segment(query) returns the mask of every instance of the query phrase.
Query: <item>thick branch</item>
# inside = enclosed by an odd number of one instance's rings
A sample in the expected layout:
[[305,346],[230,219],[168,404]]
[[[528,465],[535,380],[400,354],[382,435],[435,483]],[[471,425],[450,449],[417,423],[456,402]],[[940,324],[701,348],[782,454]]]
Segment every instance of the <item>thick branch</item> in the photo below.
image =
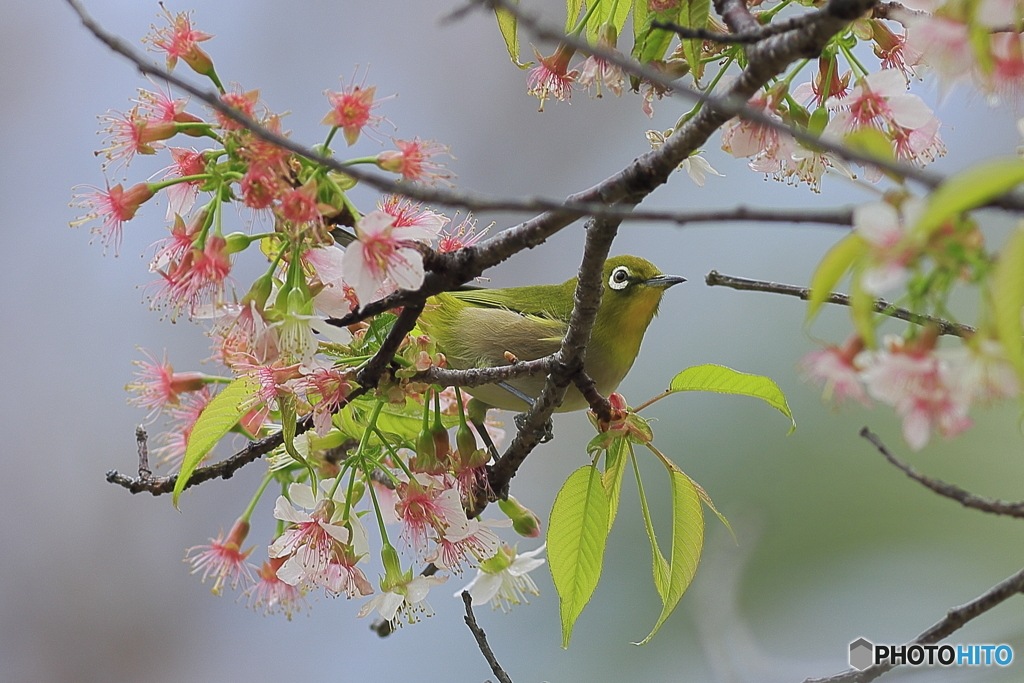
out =
[[465,606],[466,614],[465,621],[471,632],[476,640],[480,650],[495,676],[500,683],[512,683],[510,678],[500,665],[497,660],[487,641],[485,632],[477,623],[472,607],[472,597],[468,591],[462,591],[461,596]]
[[[1024,568],[998,584],[977,598],[963,605],[950,609],[945,617],[926,630],[906,645],[927,645],[936,643],[944,639],[974,619],[992,609],[1024,589]],[[861,671],[848,670],[830,677],[817,679],[808,679],[803,683],[867,683],[896,667],[888,662],[871,666]]]
[[1003,515],[1020,518],[1024,517],[1024,502],[1008,502],[979,496],[961,488],[927,476],[920,473],[915,468],[897,458],[887,449],[878,436],[871,432],[868,427],[864,427],[859,434],[867,440],[893,465],[902,471],[909,477],[940,495],[956,501],[965,507],[999,515]]
[[[724,286],[739,290],[764,292],[782,294],[806,300],[810,299],[810,289],[793,285],[741,278],[723,275],[713,270],[706,277],[706,285],[711,286]],[[973,327],[948,321],[932,316],[916,313],[893,305],[882,299],[876,299],[873,305],[874,311],[894,318],[920,325],[932,325],[938,328],[940,334],[968,337],[976,331]],[[831,293],[824,302],[847,306],[851,305],[850,296],[839,293]]]
[[568,328],[544,387],[526,415],[526,419],[506,452],[488,471],[490,488],[500,497],[507,495],[508,485],[522,463],[546,432],[545,428],[553,412],[561,403],[572,377],[582,370],[584,357],[603,292],[603,267],[620,222],[612,219],[594,219],[589,225],[574,298],[574,305]]
[[472,387],[550,372],[556,358],[552,355],[531,361],[519,362],[505,366],[456,370],[432,367],[411,377],[412,382],[422,382],[444,386]]

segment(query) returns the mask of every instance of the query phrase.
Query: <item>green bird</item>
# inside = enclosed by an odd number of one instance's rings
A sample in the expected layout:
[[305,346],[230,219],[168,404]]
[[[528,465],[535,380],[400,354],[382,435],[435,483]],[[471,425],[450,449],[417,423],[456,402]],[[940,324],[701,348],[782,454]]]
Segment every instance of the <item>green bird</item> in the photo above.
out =
[[[505,366],[511,362],[535,360],[557,352],[568,327],[577,281],[575,277],[559,285],[543,285],[496,289],[474,289],[444,293],[429,299],[420,319],[421,326],[436,342],[453,369]],[[653,264],[640,257],[625,255],[607,259],[603,272],[604,291],[584,363],[599,392],[606,396],[615,390],[633,365],[646,330],[656,313],[665,290],[686,280],[681,277],[662,274]],[[539,394],[546,380],[542,375],[464,389],[475,399],[470,406],[470,415],[480,420],[488,408],[524,411]],[[576,387],[571,385],[558,412],[585,409],[589,405]]]

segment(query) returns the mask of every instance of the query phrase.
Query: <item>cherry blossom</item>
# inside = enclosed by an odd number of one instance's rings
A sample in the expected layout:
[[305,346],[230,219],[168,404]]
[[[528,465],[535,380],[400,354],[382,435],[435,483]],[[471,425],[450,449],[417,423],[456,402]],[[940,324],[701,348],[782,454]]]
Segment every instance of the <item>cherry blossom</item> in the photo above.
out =
[[917,256],[917,250],[906,242],[907,234],[924,210],[924,202],[915,196],[904,199],[898,211],[891,203],[883,201],[860,205],[854,209],[853,227],[870,245],[872,253],[872,263],[864,271],[861,277],[861,285],[868,293],[879,295],[904,284],[910,276],[908,267]]
[[193,428],[205,408],[214,397],[208,385],[201,390],[183,395],[177,405],[170,405],[164,410],[169,418],[167,430],[156,437],[159,445],[151,450],[156,458],[158,465],[174,469],[180,467]]
[[928,443],[933,428],[949,439],[970,427],[972,422],[967,415],[971,398],[970,392],[963,390],[948,359],[930,349],[905,348],[903,340],[896,337],[888,337],[884,349],[863,352],[857,359],[858,366],[862,368],[862,377],[872,398],[892,406],[903,421],[903,437],[912,450],[920,450]]
[[449,485],[448,478],[438,477],[420,473],[413,478],[399,485],[397,489],[399,500],[395,507],[395,511],[403,526],[402,536],[417,553],[422,552],[428,537],[440,538],[450,533],[456,539],[469,528],[469,521],[463,508],[459,491],[452,481]]
[[153,197],[155,193],[148,183],[138,183],[127,190],[119,183],[103,190],[89,186],[79,186],[92,191],[75,194],[76,206],[88,211],[83,217],[71,222],[71,226],[78,226],[95,219],[102,219],[102,226],[93,228],[92,232],[99,234],[104,247],[113,246],[116,255],[121,244],[123,224],[133,218],[141,205]]
[[443,155],[450,157],[449,148],[432,140],[422,141],[416,136],[411,141],[392,139],[398,149],[381,152],[377,157],[377,164],[381,169],[400,174],[407,180],[429,183],[448,180],[453,175],[443,164],[433,160]]
[[525,594],[539,595],[539,591],[529,572],[543,565],[545,560],[537,557],[545,548],[545,544],[532,551],[518,553],[516,549],[505,545],[493,558],[480,564],[476,577],[454,596],[459,598],[462,592],[468,591],[472,598],[472,604],[476,606],[491,602],[493,608],[507,612],[515,605],[529,602]]
[[202,583],[211,576],[216,580],[211,590],[216,596],[220,594],[225,584],[230,585],[232,589],[236,589],[240,581],[245,587],[254,582],[252,570],[257,569],[246,561],[253,548],[243,551],[241,546],[249,532],[249,521],[240,518],[234,524],[226,539],[221,534],[208,545],[191,547],[187,552],[186,561],[190,562],[192,567],[192,575],[202,571]]
[[166,53],[166,63],[168,70],[173,70],[179,59],[186,62],[196,73],[207,74],[212,68],[212,62],[209,56],[199,47],[198,43],[211,39],[212,35],[197,30],[192,27],[190,12],[184,12],[173,15],[160,3],[168,25],[161,28],[153,26],[150,34],[143,42],[149,42],[154,50]]
[[429,231],[434,235],[438,234],[450,221],[446,216],[424,208],[408,199],[392,195],[387,195],[377,202],[377,208],[394,218],[394,227],[420,227]]
[[546,100],[552,97],[560,101],[568,100],[571,96],[573,84],[580,73],[576,70],[568,71],[568,64],[576,50],[566,45],[560,45],[554,54],[549,57],[544,57],[534,48],[539,64],[531,70],[528,77],[527,92],[539,99],[539,111],[543,111]]
[[833,401],[838,405],[849,399],[855,400],[867,407],[871,405],[860,379],[859,370],[854,363],[854,359],[864,348],[863,341],[858,337],[854,337],[843,347],[830,346],[808,353],[800,362],[798,367],[806,379],[823,384],[824,388],[823,398],[827,401]]
[[290,621],[293,614],[309,604],[305,602],[303,587],[287,584],[278,577],[277,573],[286,558],[273,558],[264,562],[257,572],[259,579],[244,592],[248,599],[247,606],[255,610],[262,610],[266,614],[273,614],[282,611]]
[[477,231],[477,221],[470,213],[459,225],[442,231],[439,236],[437,251],[441,253],[450,252],[475,245],[488,233],[489,226]]
[[105,155],[107,163],[117,161],[121,165],[127,166],[136,154],[152,155],[165,146],[163,142],[177,134],[177,126],[174,122],[147,118],[139,111],[141,107],[137,106],[126,112],[109,111],[98,118],[106,124],[107,135],[104,140],[105,147],[96,153]]
[[[193,207],[198,196],[199,188],[202,184],[203,180],[192,180],[168,186],[165,190],[168,200],[166,220],[172,221],[176,215],[187,216]],[[173,163],[165,172],[164,179],[185,177],[204,174],[206,163],[202,153],[193,149],[175,148],[169,148]]]
[[448,576],[424,576],[420,575],[395,584],[386,591],[376,595],[363,605],[357,616],[362,618],[375,611],[385,620],[394,625],[400,625],[404,622],[415,623],[423,616],[429,616],[433,614],[429,604],[425,602],[428,592],[432,586],[441,585],[447,581]]
[[475,559],[478,564],[492,557],[498,552],[502,541],[492,529],[512,526],[512,520],[490,520],[468,519],[464,526],[451,528],[438,540],[435,550],[424,559],[429,562],[433,563],[440,568],[461,573],[461,564],[468,559]]
[[428,240],[436,234],[428,229],[418,226],[399,227],[395,225],[395,218],[382,211],[374,211],[364,217],[355,224],[357,240],[347,247],[343,261],[346,283],[353,288],[361,304],[369,303],[380,286],[389,278],[402,289],[417,289],[424,280],[423,257],[411,244],[417,240]]
[[205,376],[197,372],[176,373],[167,358],[166,351],[161,361],[149,350],[142,350],[149,361],[133,361],[140,369],[136,374],[136,380],[125,387],[126,391],[138,394],[128,402],[140,407],[151,409],[150,417],[153,417],[165,407],[178,404],[180,394],[198,391],[206,386]]
[[[291,585],[297,585],[304,581],[313,583],[327,570],[330,563],[349,540],[351,535],[347,527],[333,521],[338,501],[324,497],[318,490],[315,497],[310,486],[294,483],[288,489],[289,497],[279,496],[275,505],[274,517],[288,523],[290,527],[269,546],[268,555],[272,558],[288,558],[277,572],[279,579]],[[292,501],[301,507],[313,511],[307,512],[293,506]]]
[[376,132],[380,124],[387,119],[382,116],[373,114],[373,110],[385,99],[375,100],[376,86],[365,87],[365,76],[362,84],[352,83],[347,87],[342,83],[342,91],[336,92],[327,90],[325,94],[332,109],[320,123],[341,128],[345,139],[349,146],[353,145],[364,131]]

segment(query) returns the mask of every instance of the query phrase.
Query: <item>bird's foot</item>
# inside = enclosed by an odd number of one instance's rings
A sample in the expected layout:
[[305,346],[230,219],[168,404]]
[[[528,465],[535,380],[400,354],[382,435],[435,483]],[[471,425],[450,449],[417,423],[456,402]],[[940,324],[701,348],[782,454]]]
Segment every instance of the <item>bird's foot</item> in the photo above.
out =
[[[553,423],[549,417],[539,429],[540,437],[540,443],[546,443],[550,441],[554,438],[553,427]],[[527,413],[519,413],[514,416],[514,422],[519,430],[523,430],[526,423]]]

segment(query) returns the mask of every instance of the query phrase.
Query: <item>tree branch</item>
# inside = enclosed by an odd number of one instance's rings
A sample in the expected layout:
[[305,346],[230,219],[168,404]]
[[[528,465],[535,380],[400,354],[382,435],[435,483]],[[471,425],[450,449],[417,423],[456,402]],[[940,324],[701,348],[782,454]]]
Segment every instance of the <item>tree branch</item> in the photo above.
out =
[[860,431],[860,436],[867,440],[893,465],[909,477],[938,494],[956,501],[965,507],[993,514],[1024,518],[1024,502],[1008,502],[984,497],[974,494],[959,487],[924,475],[908,464],[895,457],[885,446],[877,435],[871,432],[867,426]]
[[574,297],[574,305],[567,330],[543,389],[527,413],[524,422],[507,450],[496,463],[488,468],[488,480],[491,490],[499,497],[506,496],[509,483],[522,463],[546,433],[546,427],[554,410],[561,404],[568,386],[574,376],[583,369],[583,360],[604,289],[603,268],[620,222],[613,219],[593,219],[589,225]]
[[511,679],[498,662],[486,639],[486,635],[482,628],[478,626],[472,607],[472,597],[468,591],[462,591],[461,596],[464,603],[466,612],[465,621],[471,632],[476,640],[480,650],[495,676],[500,683],[512,683]]
[[675,33],[682,39],[695,39],[724,44],[748,44],[758,42],[768,37],[803,28],[814,15],[808,14],[772,22],[747,31],[728,33],[718,33],[705,29],[693,29],[671,22],[653,21],[651,27],[669,30]]
[[[1024,568],[990,589],[974,600],[949,610],[947,615],[906,645],[926,645],[936,643],[944,639],[974,619],[992,609],[1024,589]],[[867,683],[893,669],[896,665],[885,663],[871,666],[861,671],[848,670],[826,678],[808,679],[803,683]]]
[[[706,275],[706,285],[711,286],[723,286],[745,291],[755,291],[782,294],[806,300],[810,299],[810,289],[792,285],[723,275],[714,270]],[[971,336],[977,330],[970,326],[952,322],[932,316],[916,313],[896,306],[882,299],[876,299],[873,305],[873,311],[898,319],[920,325],[935,325],[939,330],[940,334],[967,337]],[[841,293],[831,293],[824,302],[847,306],[851,305],[849,296]]]
[[536,360],[519,362],[505,366],[466,369],[457,370],[434,367],[429,368],[412,376],[409,381],[422,382],[446,386],[473,387],[493,383],[550,372],[555,360],[555,355],[551,355]]

